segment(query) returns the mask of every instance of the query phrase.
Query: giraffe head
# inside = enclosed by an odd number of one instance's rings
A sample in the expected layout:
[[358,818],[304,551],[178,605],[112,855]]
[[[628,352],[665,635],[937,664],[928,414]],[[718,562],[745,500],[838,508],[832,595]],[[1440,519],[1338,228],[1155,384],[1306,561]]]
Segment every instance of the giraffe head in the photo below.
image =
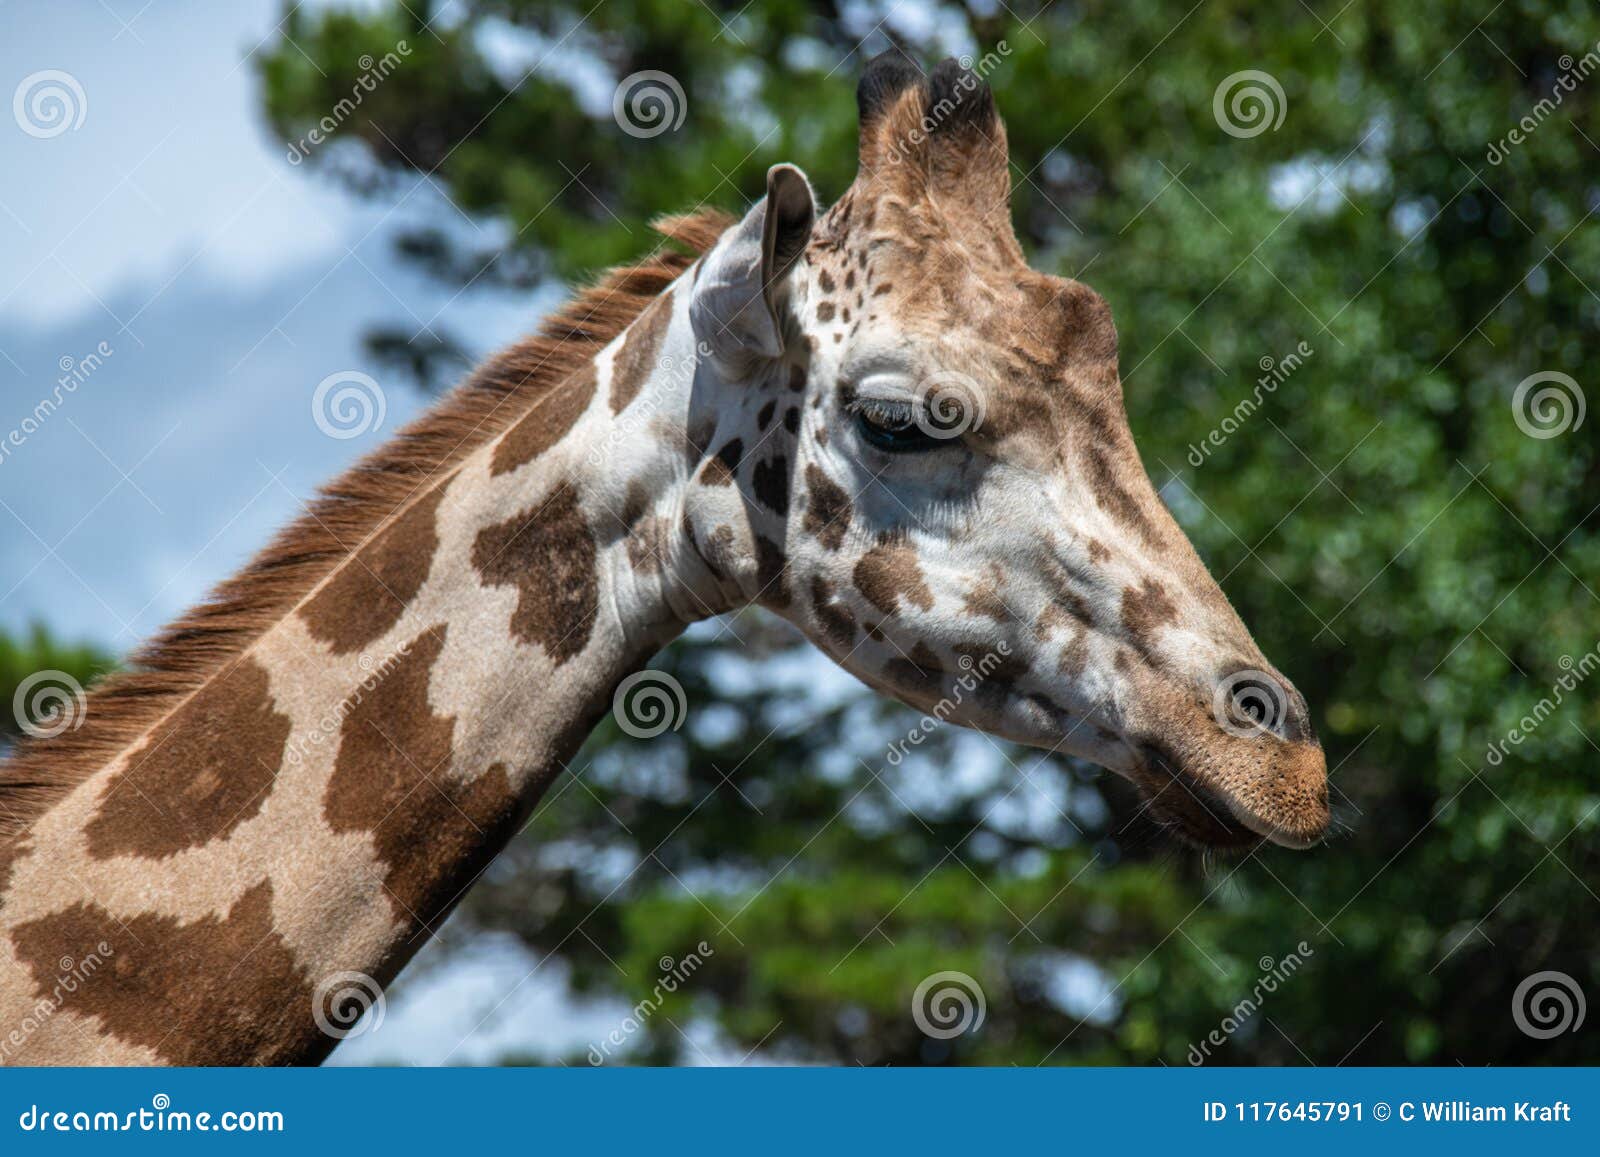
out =
[[1263,838],[1300,848],[1318,841],[1328,824],[1325,762],[1301,694],[1265,658],[1153,488],[1133,443],[1122,400],[1115,330],[1107,303],[1083,283],[1031,271],[1010,228],[1007,138],[987,87],[951,60],[924,75],[894,53],[871,63],[860,84],[859,176],[825,215],[798,169],[779,165],[769,172],[767,196],[709,252],[691,288],[689,318],[703,359],[691,392],[689,440],[696,468],[684,519],[698,552],[727,591],[780,612],[866,683],[937,717],[1094,761],[1134,781],[1156,818],[1193,843],[1242,847]]

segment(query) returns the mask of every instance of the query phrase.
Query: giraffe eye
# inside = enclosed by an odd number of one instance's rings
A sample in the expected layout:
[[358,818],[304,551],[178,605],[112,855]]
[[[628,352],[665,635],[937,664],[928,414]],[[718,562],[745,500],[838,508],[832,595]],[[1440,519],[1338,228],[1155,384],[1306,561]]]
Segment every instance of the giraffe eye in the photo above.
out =
[[858,399],[851,408],[858,428],[863,438],[876,448],[891,453],[919,452],[937,448],[942,441],[929,431],[925,422],[919,422],[915,406],[910,402],[875,399]]

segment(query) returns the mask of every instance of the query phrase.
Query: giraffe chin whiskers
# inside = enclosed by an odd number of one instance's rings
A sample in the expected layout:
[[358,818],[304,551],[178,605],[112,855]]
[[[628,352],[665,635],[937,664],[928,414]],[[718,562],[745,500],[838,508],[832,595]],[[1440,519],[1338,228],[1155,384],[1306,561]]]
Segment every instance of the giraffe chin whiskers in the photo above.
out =
[[1313,742],[1285,741],[1271,734],[1259,737],[1257,750],[1241,749],[1225,742],[1199,754],[1192,745],[1185,754],[1155,739],[1144,738],[1137,746],[1142,757],[1136,770],[1128,775],[1143,794],[1152,813],[1171,824],[1187,843],[1216,848],[1252,848],[1266,842],[1301,851],[1321,843],[1331,823],[1326,796],[1325,767],[1320,747]]

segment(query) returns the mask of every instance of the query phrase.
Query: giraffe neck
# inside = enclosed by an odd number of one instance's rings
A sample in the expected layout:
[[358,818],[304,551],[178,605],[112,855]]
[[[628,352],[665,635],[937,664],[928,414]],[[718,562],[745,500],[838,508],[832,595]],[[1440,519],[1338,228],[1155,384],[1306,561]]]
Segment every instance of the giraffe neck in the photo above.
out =
[[390,981],[522,823],[610,703],[615,686],[693,620],[726,608],[731,593],[681,530],[689,397],[696,364],[686,313],[684,275],[588,366],[548,391],[516,425],[416,492],[294,607],[139,739],[43,815],[10,848],[0,844],[0,1023],[11,1023],[44,1000],[55,1007],[4,1061],[27,1063],[279,1063],[317,1061],[337,1043],[338,997]]

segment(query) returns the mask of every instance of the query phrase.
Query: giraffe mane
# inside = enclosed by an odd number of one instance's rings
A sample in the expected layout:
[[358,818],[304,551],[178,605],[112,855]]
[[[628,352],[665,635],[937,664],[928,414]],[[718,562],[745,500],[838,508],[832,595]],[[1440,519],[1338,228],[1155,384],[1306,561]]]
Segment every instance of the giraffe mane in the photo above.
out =
[[466,456],[510,427],[549,389],[586,365],[728,229],[734,219],[718,209],[657,219],[655,230],[688,252],[663,245],[638,264],[613,268],[543,321],[535,333],[490,357],[443,399],[318,492],[318,496],[249,563],[131,655],[128,669],[108,676],[91,690],[81,726],[48,739],[23,739],[0,767],[0,841],[18,837],[49,807],[134,742],[293,609],[297,603],[419,489],[443,477]]

